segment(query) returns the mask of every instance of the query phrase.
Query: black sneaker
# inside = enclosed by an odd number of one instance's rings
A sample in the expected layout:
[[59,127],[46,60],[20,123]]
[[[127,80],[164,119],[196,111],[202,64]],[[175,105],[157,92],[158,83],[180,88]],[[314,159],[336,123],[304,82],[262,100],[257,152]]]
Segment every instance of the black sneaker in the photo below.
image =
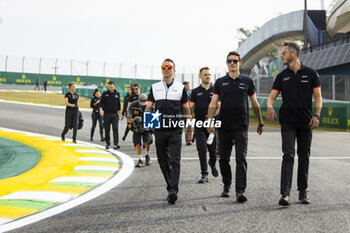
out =
[[301,203],[302,204],[310,204],[310,201],[307,196],[307,191],[303,190],[299,192],[299,200]]
[[236,193],[236,196],[237,202],[242,203],[246,202],[247,200],[247,199],[243,193]]
[[148,167],[151,163],[150,155],[146,154],[148,155],[145,155],[145,159],[146,161],[145,163]]
[[126,135],[125,135],[122,137],[122,141],[125,141],[126,137]]
[[90,141],[93,141],[93,138],[90,138]]
[[61,134],[61,140],[64,141],[65,141],[65,136],[62,132]]
[[118,145],[116,145],[112,148],[115,150],[120,149],[120,146]]
[[223,191],[221,195],[221,197],[229,197],[230,195],[230,186],[228,186],[224,185]]
[[107,149],[110,149],[110,145],[107,144],[105,148],[105,149],[109,150]]
[[216,167],[209,164],[211,168],[212,174],[214,177],[218,177],[219,174],[217,168]]
[[101,140],[99,141],[104,142],[105,140],[105,138],[101,138]]
[[207,175],[202,175],[201,179],[197,182],[200,183],[204,183],[208,182],[208,178]]
[[282,195],[282,196],[279,201],[279,205],[284,206],[290,206],[290,199],[289,195]]
[[139,168],[143,167],[143,162],[140,158],[138,162],[135,166],[135,167],[139,167]]
[[175,204],[175,203],[177,200],[177,194],[175,193],[170,193],[168,196],[167,200],[169,204]]
[[77,143],[75,139],[73,139],[72,143],[76,144]]

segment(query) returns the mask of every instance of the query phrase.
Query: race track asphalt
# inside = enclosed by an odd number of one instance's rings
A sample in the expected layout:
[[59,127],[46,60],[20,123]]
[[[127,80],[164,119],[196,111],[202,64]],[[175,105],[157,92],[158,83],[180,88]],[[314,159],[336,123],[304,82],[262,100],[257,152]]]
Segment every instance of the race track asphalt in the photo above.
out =
[[[175,205],[167,205],[165,183],[156,160],[150,166],[135,170],[128,179],[104,195],[57,215],[30,225],[15,230],[10,232],[61,232],[167,232],[350,232],[350,154],[350,133],[314,131],[312,144],[309,180],[309,196],[312,203],[308,205],[300,205],[297,199],[298,195],[296,185],[296,165],[294,170],[293,189],[291,194],[292,206],[287,208],[278,206],[281,158],[281,142],[279,129],[273,128],[266,128],[263,136],[258,136],[252,127],[249,133],[248,164],[248,186],[246,192],[248,203],[238,204],[232,194],[230,198],[221,198],[220,194],[222,190],[221,176],[215,178],[209,175],[209,182],[205,184],[197,184],[200,172],[195,145],[185,146],[183,140],[179,199]],[[50,108],[0,102],[0,127],[21,130],[55,136],[60,136],[64,123],[64,110]],[[78,140],[88,141],[91,127],[90,112],[84,112],[85,124],[83,129],[78,132]],[[136,159],[130,133],[125,142],[121,141],[121,151]],[[120,138],[125,128],[125,120],[120,122]],[[155,159],[155,148],[152,146],[152,158]],[[231,165],[234,173],[234,156],[232,156]],[[104,145],[97,140],[93,143]],[[71,137],[70,131],[66,137]],[[99,138],[95,132],[95,139]]]

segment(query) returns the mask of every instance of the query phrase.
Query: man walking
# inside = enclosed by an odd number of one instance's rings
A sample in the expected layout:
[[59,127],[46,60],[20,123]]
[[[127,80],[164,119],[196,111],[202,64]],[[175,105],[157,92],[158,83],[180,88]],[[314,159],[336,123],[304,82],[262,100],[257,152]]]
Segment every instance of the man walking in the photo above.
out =
[[[147,106],[145,111],[151,111],[155,104],[155,111],[162,114],[163,121],[174,123],[172,127],[165,127],[163,124],[160,129],[155,129],[155,139],[157,158],[159,164],[167,185],[168,196],[167,199],[169,204],[175,204],[179,187],[178,187],[180,172],[181,146],[182,146],[182,129],[179,125],[179,122],[183,120],[183,114],[186,118],[190,118],[190,112],[188,104],[188,99],[184,85],[175,81],[174,79],[175,69],[175,65],[174,61],[168,58],[163,61],[161,68],[162,68],[163,80],[152,85],[148,98]],[[190,134],[190,127],[186,131]]]
[[[278,74],[273,84],[272,90],[267,101],[267,120],[272,121],[277,117],[274,107],[274,102],[280,92],[282,92],[282,105],[279,111],[279,121],[281,125],[282,148],[283,156],[281,178],[281,185],[280,192],[282,196],[279,201],[279,205],[286,206],[290,206],[290,194],[292,183],[294,159],[295,155],[295,140],[297,140],[298,168],[297,183],[299,194],[299,199],[302,204],[309,204],[310,202],[307,196],[308,180],[309,161],[312,136],[312,130],[318,127],[320,115],[322,107],[322,100],[319,76],[316,71],[303,65],[299,59],[301,48],[296,42],[290,41],[285,41],[281,54],[282,62],[288,67]],[[314,95],[315,103],[315,114],[312,116],[312,95]]]
[[115,85],[113,80],[108,81],[108,90],[104,92],[103,92],[100,103],[101,105],[100,110],[100,114],[103,118],[105,131],[106,149],[110,149],[110,125],[112,125],[113,133],[114,145],[113,149],[119,149],[120,147],[118,144],[119,140],[118,136],[118,126],[120,115],[120,94],[115,89]]
[[[208,109],[208,118],[212,120],[215,114],[218,100],[221,99],[221,107],[219,117],[222,123],[218,131],[220,154],[220,169],[224,186],[221,197],[229,197],[232,180],[232,176],[230,164],[230,158],[233,145],[235,145],[236,166],[235,187],[237,201],[242,203],[248,200],[244,194],[247,184],[247,162],[246,162],[248,138],[249,115],[248,104],[248,96],[250,97],[252,108],[258,120],[259,124],[257,128],[257,132],[260,136],[263,131],[263,122],[259,103],[257,101],[255,93],[255,85],[251,79],[240,74],[240,66],[242,63],[238,52],[232,51],[227,56],[226,64],[229,71],[227,75],[216,80],[214,87],[214,94]],[[215,127],[210,127],[209,131],[215,133]]]
[[[193,89],[191,93],[190,106],[191,114],[195,118],[197,122],[200,121],[204,122],[207,118],[208,108],[213,95],[214,88],[211,84],[211,76],[209,67],[204,67],[200,69],[199,76],[201,80],[201,84],[197,88]],[[218,171],[215,166],[217,158],[216,157],[216,139],[214,138],[213,142],[208,146],[207,141],[209,134],[205,127],[199,128],[195,127],[194,133],[196,140],[196,145],[200,162],[201,172],[201,178],[197,183],[203,183],[208,182],[208,176],[207,149],[209,152],[209,166],[211,167],[212,175],[217,178],[218,174]],[[220,108],[218,105],[215,115],[216,117]]]
[[128,116],[128,124],[132,127],[130,128],[133,132],[133,141],[137,155],[139,156],[139,160],[135,167],[141,168],[144,164],[142,159],[141,148],[141,138],[145,146],[146,152],[145,159],[145,163],[147,166],[151,164],[150,153],[149,155],[151,145],[153,141],[151,131],[143,128],[142,122],[143,113],[146,107],[147,103],[147,95],[143,93],[139,95],[138,100],[132,102],[129,106],[128,113],[127,118]]

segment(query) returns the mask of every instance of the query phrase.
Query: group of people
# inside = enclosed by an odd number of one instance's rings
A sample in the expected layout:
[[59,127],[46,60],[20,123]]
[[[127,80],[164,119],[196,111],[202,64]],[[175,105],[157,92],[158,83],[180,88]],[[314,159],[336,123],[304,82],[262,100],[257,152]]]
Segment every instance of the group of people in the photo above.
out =
[[[191,141],[194,135],[200,163],[201,175],[199,183],[208,183],[208,164],[213,176],[217,177],[219,173],[216,167],[217,159],[217,154],[220,154],[219,166],[223,184],[223,190],[220,197],[230,197],[232,174],[230,163],[231,154],[234,145],[236,166],[235,185],[236,200],[240,203],[246,202],[247,198],[245,193],[247,185],[247,155],[249,116],[248,97],[258,122],[256,131],[261,136],[264,130],[264,124],[259,103],[257,100],[254,82],[249,78],[240,73],[241,57],[237,51],[231,51],[226,58],[226,64],[228,68],[228,73],[211,84],[211,75],[209,67],[200,68],[199,76],[201,83],[198,87],[194,88],[189,96],[188,91],[184,85],[174,80],[175,68],[175,62],[168,58],[163,61],[161,68],[163,77],[161,81],[152,84],[148,96],[140,93],[140,85],[134,84],[130,89],[129,95],[124,102],[123,118],[126,114],[128,121],[128,126],[123,137],[124,141],[129,129],[133,131],[133,142],[140,159],[136,166],[142,167],[141,144],[145,146],[147,152],[145,156],[146,166],[150,164],[149,150],[152,143],[152,133],[155,137],[155,144],[158,163],[166,183],[168,204],[175,204],[178,198],[182,139],[182,131],[186,136],[186,143]],[[300,203],[310,204],[307,194],[309,161],[312,136],[312,130],[318,127],[322,105],[322,101],[319,76],[316,71],[303,65],[299,59],[301,48],[295,41],[285,41],[281,53],[282,63],[288,66],[275,78],[271,92],[267,101],[267,120],[274,121],[277,115],[274,109],[274,102],[281,91],[283,104],[279,111],[279,121],[281,125],[282,148],[283,154],[279,205],[289,206],[295,153],[295,141],[297,142],[298,166],[297,183]],[[110,123],[113,127],[114,148],[118,150],[118,121],[120,117],[120,94],[115,90],[114,81],[109,81],[107,90],[99,100],[99,94],[94,93],[94,99],[90,102],[93,109],[93,116],[99,110],[100,115],[92,122],[94,127],[99,119],[101,139],[106,141],[106,149],[110,149]],[[183,120],[209,121],[208,127],[199,127],[206,124],[195,124],[194,133],[190,124],[185,124],[184,128],[180,128],[180,124],[175,124],[171,127],[162,127],[152,130],[146,129],[141,125],[143,111],[151,111],[158,112],[167,117],[167,121],[176,122]],[[67,108],[66,113],[66,123],[62,136],[62,141],[68,128],[73,127],[73,142],[76,141],[75,121],[76,117],[74,112],[78,107],[79,98],[74,92],[75,88],[74,84],[69,87],[70,91],[65,96]],[[101,123],[103,118],[106,137],[103,138]],[[313,115],[312,106],[312,96],[315,100],[315,110]],[[221,122],[221,126],[216,128],[211,122]],[[207,161],[207,152],[209,152],[209,161]],[[91,135],[92,140],[93,134],[92,128]]]
[[[35,85],[34,90],[40,90],[40,80],[38,77],[36,80],[36,87]],[[43,82],[43,86],[45,93],[47,91],[47,87],[48,83],[47,79],[45,78]]]

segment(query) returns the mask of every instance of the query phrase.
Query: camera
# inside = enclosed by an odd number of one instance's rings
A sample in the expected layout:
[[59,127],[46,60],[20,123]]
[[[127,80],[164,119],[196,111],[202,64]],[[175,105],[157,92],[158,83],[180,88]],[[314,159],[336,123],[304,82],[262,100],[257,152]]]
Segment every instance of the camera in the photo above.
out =
[[143,127],[143,125],[142,118],[140,116],[136,116],[132,122],[131,125],[131,130],[134,132],[140,132]]

